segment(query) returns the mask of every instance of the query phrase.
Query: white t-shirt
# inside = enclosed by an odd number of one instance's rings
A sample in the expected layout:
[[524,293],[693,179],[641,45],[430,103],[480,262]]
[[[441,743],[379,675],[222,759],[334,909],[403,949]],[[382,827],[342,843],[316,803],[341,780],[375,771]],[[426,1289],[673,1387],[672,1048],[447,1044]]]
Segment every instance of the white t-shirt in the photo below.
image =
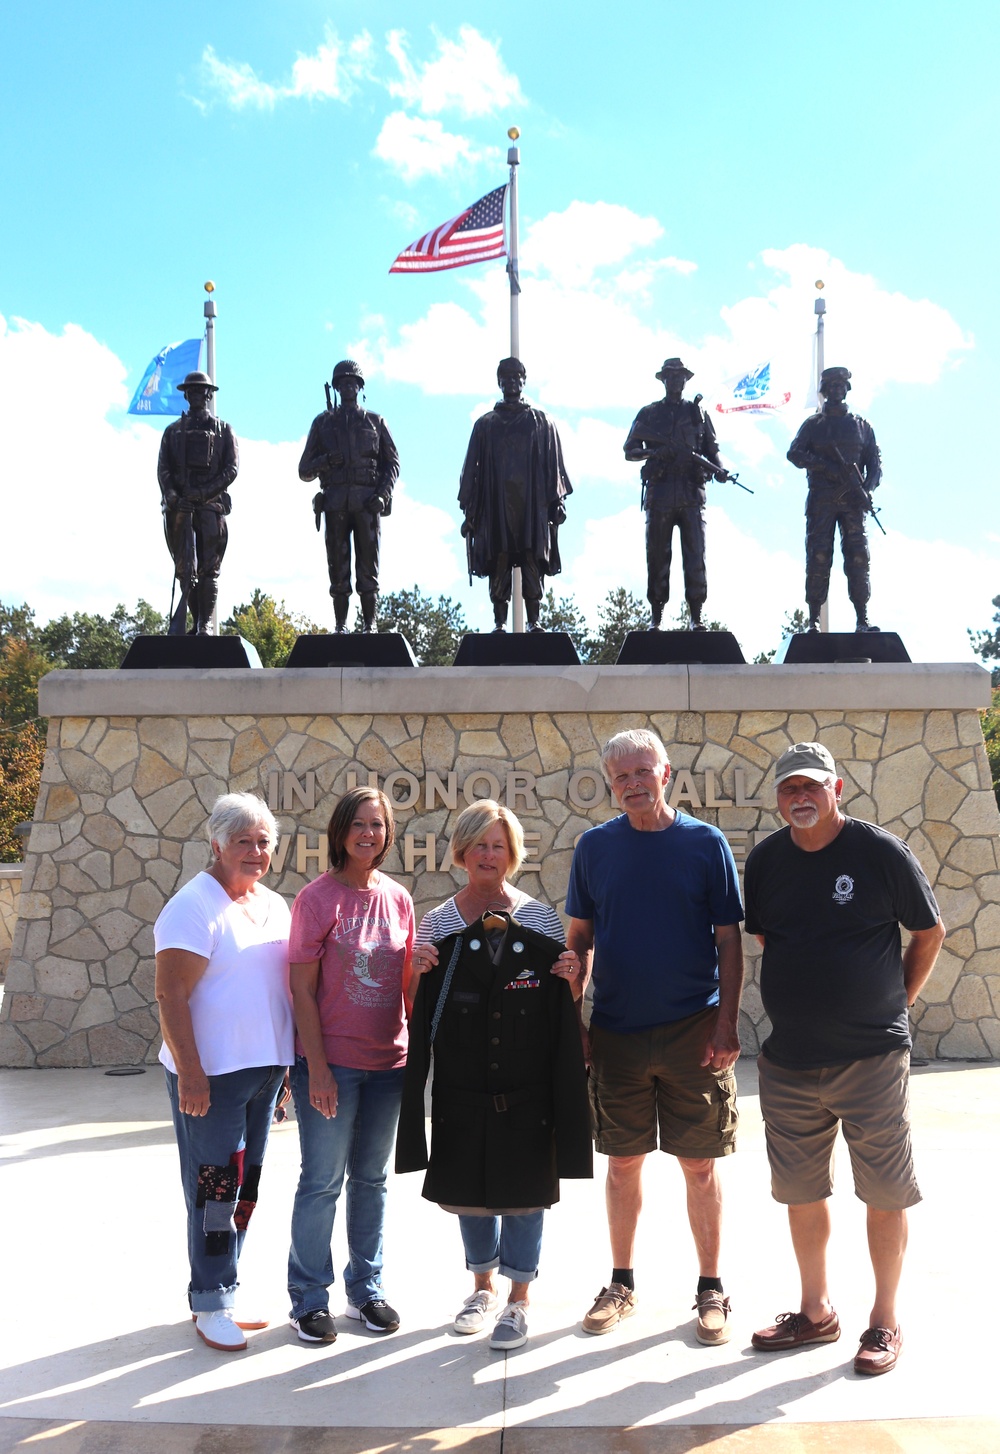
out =
[[[293,1020],[288,975],[289,907],[277,893],[258,885],[268,909],[263,925],[255,924],[210,873],[200,872],[165,905],[154,925],[155,950],[182,949],[209,959],[208,966],[192,991],[189,1002],[195,1041],[204,1072],[211,1076],[261,1066],[292,1064],[294,1057]],[[165,1042],[158,1057],[169,1071],[177,1073],[173,1058]]]

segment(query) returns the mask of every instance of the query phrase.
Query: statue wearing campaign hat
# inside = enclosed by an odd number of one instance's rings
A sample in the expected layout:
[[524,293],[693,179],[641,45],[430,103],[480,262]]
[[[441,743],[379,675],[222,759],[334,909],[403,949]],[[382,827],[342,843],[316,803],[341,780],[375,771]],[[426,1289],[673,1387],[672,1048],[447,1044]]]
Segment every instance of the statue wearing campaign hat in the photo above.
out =
[[350,600],[352,541],[354,549],[355,584],[360,597],[364,632],[375,631],[379,585],[380,519],[391,511],[392,492],[399,472],[399,456],[383,417],[358,406],[358,397],[365,386],[361,368],[349,358],[335,364],[331,383],[339,401],[334,405],[327,385],[327,409],[313,421],[299,465],[299,478],[309,483],[318,479],[322,487],[313,500],[317,531],[324,516],[327,558],[337,633],[345,632]]
[[676,527],[680,535],[685,593],[693,629],[704,630],[702,615],[707,593],[705,554],[705,529],[706,481],[717,474],[724,479],[713,423],[700,407],[701,394],[691,401],[682,398],[684,386],[694,375],[678,357],[667,358],[655,377],[664,384],[665,397],[639,410],[623,447],[627,461],[642,462],[642,504],[646,514],[647,594],[650,605],[652,629],[659,629],[669,590],[673,532]]
[[[180,587],[180,600],[172,611],[168,635],[210,635],[218,591],[219,575],[228,540],[227,517],[232,509],[228,488],[237,476],[239,464],[237,439],[230,425],[214,417],[208,405],[218,388],[205,372],[190,372],[178,387],[189,408],[163,431],[159,453],[158,472],[166,540],[174,562],[175,585]],[[189,610],[193,624],[188,631],[187,617]]]
[[851,387],[851,373],[846,367],[838,366],[823,369],[819,389],[824,401],[822,411],[805,419],[786,455],[792,464],[807,471],[808,489],[806,505],[806,595],[810,631],[819,631],[821,608],[827,599],[836,531],[839,527],[845,574],[859,632],[879,629],[868,622],[868,604],[870,596],[870,560],[865,524],[866,515],[874,512],[871,495],[881,478],[881,455],[870,423],[847,408],[846,396]]

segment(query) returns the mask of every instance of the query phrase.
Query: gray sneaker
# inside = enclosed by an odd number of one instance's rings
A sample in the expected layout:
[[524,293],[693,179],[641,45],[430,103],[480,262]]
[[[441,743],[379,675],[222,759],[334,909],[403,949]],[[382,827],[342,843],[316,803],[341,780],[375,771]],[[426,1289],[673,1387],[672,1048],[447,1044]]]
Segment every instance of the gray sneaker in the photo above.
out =
[[508,1303],[497,1319],[489,1345],[492,1350],[508,1351],[521,1346],[527,1341],[528,1335],[525,1311],[527,1304],[523,1302]]
[[481,1332],[486,1326],[488,1314],[494,1312],[498,1305],[499,1300],[496,1293],[483,1289],[474,1292],[464,1300],[462,1308],[456,1316],[453,1323],[454,1331],[460,1334],[469,1335]]

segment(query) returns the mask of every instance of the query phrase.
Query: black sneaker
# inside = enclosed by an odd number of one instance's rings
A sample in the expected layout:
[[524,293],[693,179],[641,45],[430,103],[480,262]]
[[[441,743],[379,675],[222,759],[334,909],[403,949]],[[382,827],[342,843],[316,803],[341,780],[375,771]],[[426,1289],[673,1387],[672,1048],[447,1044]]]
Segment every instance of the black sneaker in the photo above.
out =
[[300,1340],[309,1343],[332,1343],[336,1341],[337,1335],[334,1319],[326,1309],[318,1309],[306,1313],[297,1318],[290,1318],[290,1324],[297,1332]]
[[397,1331],[400,1325],[399,1314],[383,1299],[372,1299],[359,1308],[348,1302],[346,1309],[347,1317],[362,1321],[365,1327],[374,1332],[389,1333]]

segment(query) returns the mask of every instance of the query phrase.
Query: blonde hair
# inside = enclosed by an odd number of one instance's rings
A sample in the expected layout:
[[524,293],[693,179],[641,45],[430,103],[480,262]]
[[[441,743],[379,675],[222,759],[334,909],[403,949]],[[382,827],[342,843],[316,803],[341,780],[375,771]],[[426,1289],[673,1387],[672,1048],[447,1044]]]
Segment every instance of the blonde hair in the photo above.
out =
[[608,764],[638,751],[652,751],[656,756],[659,763],[669,765],[669,759],[666,748],[659,736],[646,729],[629,729],[613,735],[605,744],[601,751],[600,760],[602,770],[607,781],[612,780]]
[[524,859],[524,834],[519,820],[509,809],[490,799],[483,799],[477,801],[461,813],[455,825],[450,842],[450,855],[453,863],[462,868],[466,851],[482,839],[495,822],[502,824],[510,853],[510,862],[507,873],[511,876],[517,873]]

